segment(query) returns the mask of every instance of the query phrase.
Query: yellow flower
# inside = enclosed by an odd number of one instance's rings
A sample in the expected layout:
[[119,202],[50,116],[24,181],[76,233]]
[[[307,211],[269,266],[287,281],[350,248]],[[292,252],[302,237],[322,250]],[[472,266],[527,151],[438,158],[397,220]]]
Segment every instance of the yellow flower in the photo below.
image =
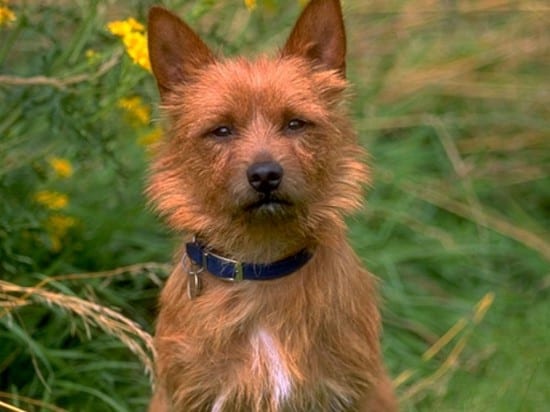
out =
[[144,26],[133,18],[127,18],[129,19],[118,21],[114,21],[107,24],[108,30],[113,34],[121,38],[128,54],[134,63],[151,72],[147,43],[147,37],[144,31]]
[[159,127],[157,127],[148,133],[142,136],[138,139],[138,144],[142,145],[143,146],[149,146],[157,142],[161,139],[163,135],[163,130]]
[[151,112],[149,107],[143,103],[142,99],[138,96],[133,96],[135,97],[121,98],[118,102],[118,107],[124,109],[128,115],[131,122],[137,123],[137,126],[145,125],[149,124],[150,120]]
[[15,21],[16,19],[14,12],[7,7],[5,6],[0,6],[0,26],[6,25]]
[[151,71],[151,68],[149,59],[147,41],[147,37],[143,33],[135,32],[131,32],[124,36],[122,40],[128,54],[133,61],[140,66],[149,71]]
[[71,163],[66,159],[57,157],[53,157],[48,160],[48,162],[55,173],[57,177],[64,178],[71,177],[73,173],[73,169]]
[[120,37],[123,37],[132,32],[144,32],[144,26],[131,17],[125,20],[114,21],[107,24],[108,30],[113,34]]
[[51,249],[55,252],[61,251],[62,241],[67,234],[70,229],[75,226],[76,222],[77,222],[75,218],[68,216],[59,214],[55,214],[48,217],[48,218],[45,224],[45,227],[49,235],[51,244]]
[[250,11],[254,10],[256,8],[257,4],[256,0],[244,0],[244,3],[247,9]]
[[85,56],[88,61],[90,62],[94,62],[98,60],[99,56],[99,55],[95,50],[91,49],[87,49],[85,52]]
[[36,193],[34,197],[34,201],[48,208],[53,210],[57,210],[65,208],[68,204],[69,200],[68,196],[62,193],[51,191],[44,190]]

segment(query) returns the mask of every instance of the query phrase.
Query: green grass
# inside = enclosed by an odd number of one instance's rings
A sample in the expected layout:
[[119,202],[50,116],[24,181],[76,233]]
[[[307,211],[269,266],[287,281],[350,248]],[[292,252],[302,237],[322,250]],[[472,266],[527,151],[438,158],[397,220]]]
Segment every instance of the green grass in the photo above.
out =
[[[345,1],[349,43],[349,76],[354,92],[351,108],[363,144],[370,150],[374,179],[365,210],[349,220],[351,241],[369,269],[381,279],[385,324],[383,344],[389,369],[397,381],[404,411],[543,411],[550,402],[550,364],[548,315],[550,198],[550,105],[546,58],[550,41],[544,5],[520,1],[502,5],[492,2],[368,1]],[[144,411],[151,391],[143,363],[149,355],[137,328],[152,332],[156,297],[177,240],[149,210],[143,192],[148,155],[142,139],[155,130],[157,95],[152,77],[123,54],[121,43],[104,28],[108,21],[133,16],[142,22],[150,2],[137,0],[111,6],[93,0],[59,5],[13,4],[18,21],[0,28],[0,359],[0,401],[23,410]],[[241,2],[173,1],[164,3],[186,17],[208,41],[229,53],[253,53],[282,44],[299,10],[295,0],[260,2],[251,15]],[[97,312],[80,313],[77,298],[115,310],[137,323],[128,335],[122,335],[116,318],[97,322]],[[142,122],[119,105],[120,98],[139,96],[154,122]],[[36,203],[36,194],[42,190],[66,195],[69,203],[58,211]],[[431,357],[422,356],[456,324],[465,326]],[[72,176],[62,177],[50,165],[52,156],[68,160],[73,168]],[[482,320],[476,304],[490,292],[496,297]],[[145,349],[138,357],[129,349],[135,342]],[[73,222],[63,231],[60,218]]]
[[472,359],[459,369],[441,396],[437,396],[426,406],[426,410],[435,410],[443,412],[476,411],[488,411],[533,412],[544,411],[550,403],[550,392],[547,387],[550,376],[550,355],[548,349],[549,333],[547,320],[550,307],[548,301],[505,291],[501,297],[513,308],[496,306],[480,332],[473,340],[476,347],[483,348],[477,356],[472,354]]

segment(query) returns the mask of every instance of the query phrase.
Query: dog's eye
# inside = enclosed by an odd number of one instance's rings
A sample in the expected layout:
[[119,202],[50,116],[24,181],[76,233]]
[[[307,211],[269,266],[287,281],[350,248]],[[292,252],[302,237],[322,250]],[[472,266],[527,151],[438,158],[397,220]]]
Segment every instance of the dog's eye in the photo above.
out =
[[299,119],[295,118],[295,119],[290,120],[287,125],[287,129],[294,132],[302,129],[308,124],[303,120]]
[[210,132],[213,136],[222,138],[225,137],[231,136],[233,133],[232,129],[230,127],[226,126],[221,126],[216,128]]

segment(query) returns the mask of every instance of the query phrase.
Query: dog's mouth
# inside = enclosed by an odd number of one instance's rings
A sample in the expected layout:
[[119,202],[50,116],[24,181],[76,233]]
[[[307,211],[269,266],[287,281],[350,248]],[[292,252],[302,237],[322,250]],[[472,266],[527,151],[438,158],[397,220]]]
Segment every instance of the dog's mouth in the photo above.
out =
[[277,213],[282,211],[293,205],[292,203],[286,199],[272,194],[264,194],[257,200],[245,206],[245,210],[249,212],[258,212]]

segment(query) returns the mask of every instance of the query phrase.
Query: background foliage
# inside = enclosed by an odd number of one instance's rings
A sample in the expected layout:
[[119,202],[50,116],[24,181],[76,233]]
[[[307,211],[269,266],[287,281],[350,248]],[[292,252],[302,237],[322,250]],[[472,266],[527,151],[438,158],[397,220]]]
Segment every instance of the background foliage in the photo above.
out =
[[[543,411],[550,403],[550,330],[548,323],[550,181],[550,107],[548,71],[550,7],[543,1],[345,0],[349,40],[349,76],[355,93],[351,107],[363,143],[370,151],[375,180],[365,211],[349,221],[352,242],[372,272],[381,278],[384,303],[386,357],[406,411]],[[160,137],[155,106],[158,99],[151,74],[136,63],[143,31],[137,26],[129,39],[108,29],[107,23],[132,17],[143,24],[150,1],[2,2],[0,11],[0,409],[34,411],[144,411],[149,395],[150,337],[157,293],[178,240],[150,213],[142,193],[150,143]],[[183,16],[213,46],[230,55],[240,51],[250,55],[282,44],[299,10],[298,1],[250,1],[168,0],[163,3]]]

